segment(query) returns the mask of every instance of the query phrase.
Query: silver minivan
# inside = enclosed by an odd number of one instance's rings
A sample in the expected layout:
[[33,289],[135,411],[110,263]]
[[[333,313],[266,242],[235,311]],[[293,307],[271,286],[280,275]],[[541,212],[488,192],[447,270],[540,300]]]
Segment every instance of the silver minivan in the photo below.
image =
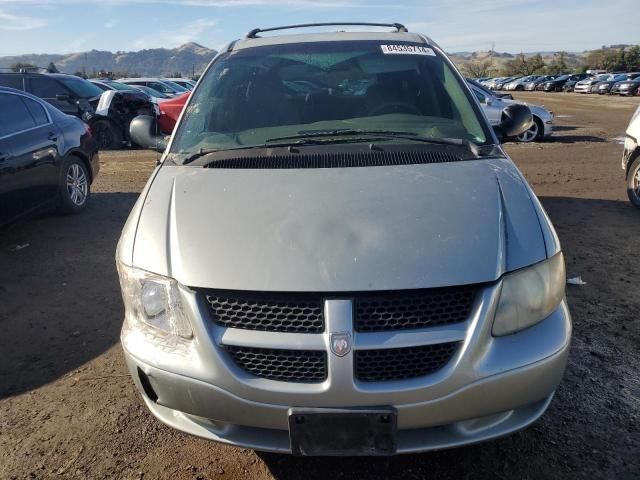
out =
[[500,123],[491,129],[468,85],[435,42],[400,25],[367,24],[376,31],[317,32],[330,26],[316,25],[312,33],[285,35],[277,29],[255,30],[224,48],[208,67],[191,96],[169,142],[154,136],[154,118],[137,117],[130,128],[134,141],[165,151],[123,229],[116,256],[125,308],[121,339],[128,368],[149,410],[164,423],[190,434],[237,446],[303,455],[386,455],[452,447],[487,440],[519,430],[537,420],[548,407],[565,370],[572,326],[565,298],[565,267],[559,241],[545,212],[527,182],[500,145],[500,139],[520,134],[531,127],[532,116],[526,105],[507,105]]

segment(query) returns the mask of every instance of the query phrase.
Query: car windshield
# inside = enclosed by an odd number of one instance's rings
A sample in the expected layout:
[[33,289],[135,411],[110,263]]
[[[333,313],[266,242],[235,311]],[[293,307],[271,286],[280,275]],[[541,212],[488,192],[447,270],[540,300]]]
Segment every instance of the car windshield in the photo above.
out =
[[76,95],[81,98],[91,98],[102,95],[103,91],[102,89],[88,81],[81,78],[68,76],[70,77],[59,77],[58,79],[68,88]]
[[304,137],[325,132],[354,131],[362,132],[385,131],[401,132],[427,139],[459,139],[485,145],[490,137],[475,104],[462,81],[442,55],[420,44],[364,41],[348,42],[320,42],[254,47],[222,54],[206,73],[188,105],[171,146],[171,153],[186,156],[198,151],[220,150],[258,146],[283,137]]

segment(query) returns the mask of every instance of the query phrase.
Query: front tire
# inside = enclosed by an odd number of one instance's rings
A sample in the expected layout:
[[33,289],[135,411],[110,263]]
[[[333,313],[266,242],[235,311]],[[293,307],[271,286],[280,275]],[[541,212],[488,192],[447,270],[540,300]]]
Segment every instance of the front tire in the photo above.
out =
[[100,119],[91,124],[91,130],[99,150],[116,150],[122,148],[123,137],[121,131],[111,122],[105,119]]
[[530,129],[529,129],[519,136],[515,137],[516,141],[520,143],[528,143],[532,142],[539,141],[543,138],[544,134],[544,127],[542,121],[537,117],[533,117],[533,124]]
[[524,91],[524,87],[521,85],[517,85],[515,89],[517,91]]
[[60,211],[64,214],[75,214],[81,212],[86,206],[90,193],[90,178],[88,170],[83,161],[76,157],[70,157],[64,161],[62,166],[59,184],[60,202]]
[[640,156],[635,159],[635,161],[631,165],[628,172],[627,177],[627,193],[630,201],[635,207],[640,208]]

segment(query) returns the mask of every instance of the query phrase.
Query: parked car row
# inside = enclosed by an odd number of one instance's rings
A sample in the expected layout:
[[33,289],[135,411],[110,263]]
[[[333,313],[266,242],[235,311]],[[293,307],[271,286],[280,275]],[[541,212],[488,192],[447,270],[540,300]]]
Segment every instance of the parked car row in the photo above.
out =
[[16,89],[33,95],[47,102],[62,112],[79,118],[89,125],[99,149],[117,149],[130,144],[129,127],[131,120],[139,115],[159,115],[161,110],[157,107],[160,102],[188,92],[196,83],[187,79],[172,79],[136,78],[119,81],[108,79],[93,79],[89,81],[73,75],[27,71],[21,72],[0,73],[0,86]]
[[553,75],[542,76],[536,75],[509,77],[481,78],[475,80],[482,85],[494,91],[506,90],[515,91],[571,92],[582,93],[613,94],[631,96],[640,95],[640,72],[608,73],[592,73]]

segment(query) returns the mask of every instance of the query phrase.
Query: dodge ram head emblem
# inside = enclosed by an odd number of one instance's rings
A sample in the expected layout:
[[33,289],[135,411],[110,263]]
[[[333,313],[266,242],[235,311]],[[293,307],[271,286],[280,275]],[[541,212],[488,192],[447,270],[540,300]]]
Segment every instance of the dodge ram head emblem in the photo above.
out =
[[336,355],[340,357],[344,356],[350,352],[351,348],[351,336],[349,332],[338,332],[330,334],[330,347],[332,352]]

